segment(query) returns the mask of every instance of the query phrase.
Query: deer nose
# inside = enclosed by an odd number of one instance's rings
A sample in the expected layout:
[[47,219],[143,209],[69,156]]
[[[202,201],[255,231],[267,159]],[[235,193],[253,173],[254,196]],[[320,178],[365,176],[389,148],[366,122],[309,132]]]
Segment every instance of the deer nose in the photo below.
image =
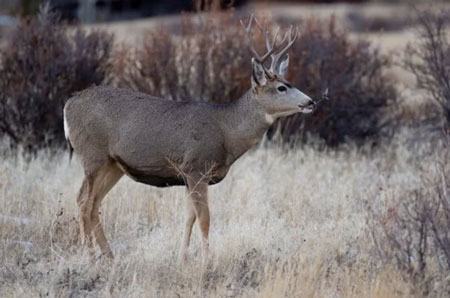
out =
[[314,110],[316,107],[316,103],[311,99],[309,99],[306,105],[299,105],[300,108],[310,108]]

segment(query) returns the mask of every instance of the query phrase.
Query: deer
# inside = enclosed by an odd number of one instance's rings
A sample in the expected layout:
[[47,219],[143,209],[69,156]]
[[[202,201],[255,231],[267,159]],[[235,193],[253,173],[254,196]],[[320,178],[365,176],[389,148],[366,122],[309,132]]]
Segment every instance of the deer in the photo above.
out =
[[[186,214],[179,258],[186,261],[193,225],[197,220],[201,236],[202,260],[208,257],[209,249],[208,237],[210,226],[208,187],[223,180],[236,160],[259,142],[270,127],[278,118],[298,113],[312,113],[316,106],[316,102],[286,81],[289,59],[288,51],[296,40],[298,31],[291,26],[285,33],[283,38],[278,38],[278,30],[273,39],[269,33],[252,14],[247,22],[241,21],[252,54],[251,63],[251,88],[238,99],[226,104],[215,104],[202,101],[176,101],[155,97],[135,91],[107,86],[94,86],[75,94],[66,102],[63,112],[65,136],[70,149],[70,157],[74,151],[83,166],[84,178],[77,198],[82,245],[94,251],[94,237],[102,255],[114,258],[100,221],[100,206],[105,196],[124,175],[138,182],[157,187],[185,186],[187,190]],[[254,23],[265,39],[265,53],[261,56],[256,49],[252,38]]]

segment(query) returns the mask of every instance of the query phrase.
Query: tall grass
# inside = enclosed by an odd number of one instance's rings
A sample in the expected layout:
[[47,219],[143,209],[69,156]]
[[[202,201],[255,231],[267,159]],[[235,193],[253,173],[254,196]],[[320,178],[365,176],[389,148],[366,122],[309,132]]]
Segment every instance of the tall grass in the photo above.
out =
[[[101,258],[91,264],[87,253],[78,244],[76,193],[81,182],[82,170],[76,161],[69,165],[66,153],[51,157],[43,151],[30,163],[20,157],[8,157],[0,161],[0,296],[40,295],[147,296],[194,296],[223,297],[276,296],[361,297],[409,296],[420,293],[420,284],[413,283],[395,263],[389,263],[376,252],[371,234],[370,211],[375,209],[384,216],[389,213],[390,199],[412,191],[425,176],[433,183],[435,176],[427,170],[439,163],[445,149],[438,144],[412,144],[399,140],[370,153],[352,146],[336,151],[316,151],[313,146],[307,146],[301,151],[286,152],[278,147],[259,148],[238,161],[224,181],[211,189],[211,268],[201,268],[200,238],[198,231],[194,229],[194,239],[187,264],[180,266],[177,257],[183,225],[185,192],[183,188],[158,189],[142,185],[125,178],[109,193],[102,208],[102,218],[116,258],[112,264]],[[438,295],[445,293],[445,274],[435,279],[429,292]]]

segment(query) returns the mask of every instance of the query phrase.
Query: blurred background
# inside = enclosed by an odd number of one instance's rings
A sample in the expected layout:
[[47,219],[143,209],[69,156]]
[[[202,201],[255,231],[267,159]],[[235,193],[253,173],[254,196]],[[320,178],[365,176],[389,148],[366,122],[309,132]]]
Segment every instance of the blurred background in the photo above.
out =
[[[99,0],[49,0],[48,2],[53,8],[61,13],[64,18],[72,20],[77,19],[86,22],[104,21],[119,20],[170,14],[175,14],[184,11],[192,11],[194,7],[191,0]],[[43,0],[0,0],[0,10],[6,14],[12,14],[27,15],[36,13],[40,4],[44,2]],[[371,1],[369,0],[350,0],[346,1],[326,0],[287,0],[283,1],[267,0],[229,0],[221,2],[223,7],[232,6],[240,6],[251,3],[270,3],[274,4],[281,3],[334,3],[338,2],[355,3],[361,3]],[[393,1],[384,1],[388,3]]]

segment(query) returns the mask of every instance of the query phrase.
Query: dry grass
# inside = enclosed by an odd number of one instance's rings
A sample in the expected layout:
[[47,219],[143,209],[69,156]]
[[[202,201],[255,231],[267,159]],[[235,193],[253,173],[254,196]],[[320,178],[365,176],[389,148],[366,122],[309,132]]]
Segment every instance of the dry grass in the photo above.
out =
[[101,258],[91,265],[87,252],[77,244],[77,209],[75,199],[82,176],[81,168],[76,160],[69,166],[67,154],[52,156],[42,151],[35,160],[28,162],[21,158],[5,157],[0,163],[0,296],[78,296],[185,297],[196,296],[215,297],[234,296],[253,297],[327,297],[385,297],[408,296],[415,290],[392,265],[382,263],[377,259],[367,227],[367,204],[381,210],[390,204],[385,199],[415,188],[421,177],[439,160],[440,150],[429,144],[412,145],[403,138],[370,154],[350,146],[337,151],[321,152],[310,146],[289,153],[277,147],[259,148],[238,161],[224,181],[211,189],[212,226],[211,231],[211,267],[202,271],[198,230],[194,232],[194,239],[188,263],[183,267],[179,266],[177,256],[183,224],[185,192],[183,188],[158,189],[135,183],[126,177],[111,191],[104,203],[102,217],[116,258],[112,264]]

